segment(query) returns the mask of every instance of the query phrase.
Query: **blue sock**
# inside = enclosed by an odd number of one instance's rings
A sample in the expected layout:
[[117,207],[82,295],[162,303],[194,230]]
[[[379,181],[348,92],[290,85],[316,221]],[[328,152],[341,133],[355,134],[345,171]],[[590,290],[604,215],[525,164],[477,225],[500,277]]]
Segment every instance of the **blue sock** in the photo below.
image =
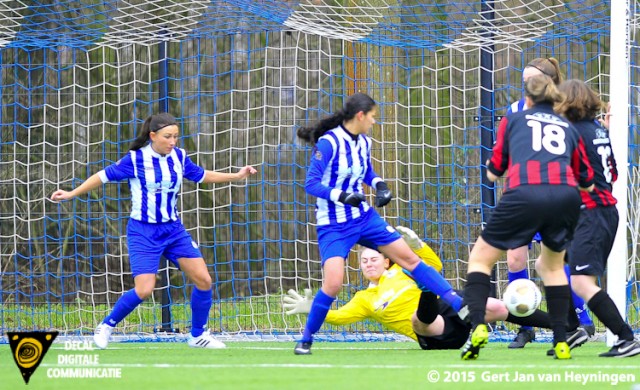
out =
[[[587,303],[571,289],[571,292],[575,310],[578,317],[581,325],[593,325],[593,321],[589,315]],[[567,276],[569,283],[570,288],[571,286],[571,282],[570,269],[569,265],[565,264],[564,269]]]
[[138,297],[135,291],[135,289],[131,289],[123,294],[118,300],[115,305],[111,312],[102,322],[111,326],[115,326],[121,321],[143,301],[143,300]]
[[[513,282],[514,280],[521,279],[529,279],[528,271],[526,267],[522,270],[516,272],[508,271],[508,279],[509,283]],[[530,326],[521,326],[521,329],[529,330],[530,329],[534,329]]]
[[211,289],[204,291],[194,287],[192,291],[191,298],[192,322],[191,334],[194,338],[200,336],[205,330],[212,304],[212,291]]
[[313,342],[313,335],[320,329],[335,298],[328,295],[320,289],[314,299],[307,320],[301,342]]
[[449,304],[454,310],[459,311],[462,305],[462,298],[454,291],[452,287],[446,279],[432,267],[429,266],[422,262],[421,261],[411,273],[412,276],[418,285],[427,286],[431,291],[440,296],[441,299]]
[[514,280],[521,279],[529,279],[528,271],[526,267],[522,270],[516,272],[508,271],[508,279],[509,283],[513,282]]

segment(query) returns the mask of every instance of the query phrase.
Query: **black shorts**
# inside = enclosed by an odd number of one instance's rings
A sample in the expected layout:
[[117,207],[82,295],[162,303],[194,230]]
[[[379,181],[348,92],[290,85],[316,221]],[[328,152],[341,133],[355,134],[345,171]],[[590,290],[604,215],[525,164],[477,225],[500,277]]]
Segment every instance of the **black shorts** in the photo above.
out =
[[439,314],[444,318],[444,333],[439,336],[426,336],[416,335],[420,346],[424,350],[436,350],[459,349],[465,344],[469,336],[471,325],[459,318],[458,313],[443,301],[438,300],[438,306]]
[[569,246],[580,214],[581,198],[577,188],[565,185],[523,185],[505,192],[489,218],[484,230],[481,234],[482,238],[493,247],[504,250],[518,248],[530,243],[537,231],[541,234],[543,244],[555,252],[560,252]]
[[614,242],[619,220],[618,212],[615,206],[609,206],[607,207],[597,207],[593,209],[586,209],[582,211],[574,234],[574,238],[568,250],[568,262],[570,266],[571,275],[582,275],[603,276],[605,271],[608,258]]

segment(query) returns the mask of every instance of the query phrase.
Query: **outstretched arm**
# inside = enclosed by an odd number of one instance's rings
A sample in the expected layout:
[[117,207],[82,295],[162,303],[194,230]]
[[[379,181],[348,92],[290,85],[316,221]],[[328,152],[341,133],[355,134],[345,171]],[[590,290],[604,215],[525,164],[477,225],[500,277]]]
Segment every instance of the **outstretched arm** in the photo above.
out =
[[96,173],[88,178],[88,179],[79,186],[74,189],[70,191],[67,191],[59,189],[54,192],[51,196],[51,200],[56,201],[69,200],[77,196],[82,195],[96,188],[100,187],[103,183],[98,173]]
[[257,173],[257,170],[251,166],[245,166],[239,170],[235,173],[226,173],[207,170],[205,171],[205,175],[202,183],[221,183],[226,182],[237,181],[242,180],[253,174]]
[[[337,310],[329,310],[326,317],[325,322],[334,325],[344,325],[363,320],[369,317],[370,314],[365,305],[366,302],[360,293],[356,293],[350,301]],[[283,299],[283,308],[287,315],[300,314],[309,314],[313,300],[313,296],[310,289],[304,289],[304,296],[300,296],[295,290],[290,289]]]

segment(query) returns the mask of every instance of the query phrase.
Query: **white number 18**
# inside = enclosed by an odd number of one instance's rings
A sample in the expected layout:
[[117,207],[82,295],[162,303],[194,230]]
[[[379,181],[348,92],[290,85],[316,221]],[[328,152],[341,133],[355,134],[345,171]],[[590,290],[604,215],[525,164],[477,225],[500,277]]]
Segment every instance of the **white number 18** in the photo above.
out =
[[566,152],[565,133],[564,129],[558,125],[550,124],[545,124],[544,126],[538,121],[530,120],[526,123],[532,128],[532,147],[534,151],[539,151],[543,148],[550,153],[557,155],[561,155]]

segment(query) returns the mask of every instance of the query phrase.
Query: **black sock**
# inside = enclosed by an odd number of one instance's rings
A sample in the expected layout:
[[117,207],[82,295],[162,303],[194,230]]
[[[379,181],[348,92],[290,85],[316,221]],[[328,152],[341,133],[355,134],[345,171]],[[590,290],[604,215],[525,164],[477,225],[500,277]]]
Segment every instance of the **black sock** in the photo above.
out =
[[490,276],[480,272],[472,272],[467,275],[467,282],[464,291],[464,300],[468,306],[470,312],[469,317],[473,327],[479,324],[485,324],[486,304],[490,293],[491,285]]
[[559,342],[566,342],[566,324],[568,308],[570,303],[570,299],[571,293],[568,284],[564,285],[556,286],[545,286],[545,290],[547,302],[547,306],[549,315],[551,328],[554,334],[554,345]]
[[569,296],[569,305],[567,313],[567,324],[566,329],[573,331],[573,330],[577,329],[580,324],[578,316],[576,312],[572,295],[571,293]]
[[418,319],[425,324],[431,324],[436,318],[439,312],[438,303],[438,299],[436,295],[432,292],[428,291],[421,292],[416,315]]
[[601,320],[604,325],[621,339],[630,341],[634,339],[633,333],[629,325],[625,322],[611,298],[604,290],[599,290],[587,303],[590,310]]
[[551,324],[549,316],[547,312],[542,311],[538,309],[532,314],[528,316],[524,317],[520,317],[514,316],[510,313],[508,315],[506,321],[523,326],[527,326],[544,328],[549,329],[551,328]]

